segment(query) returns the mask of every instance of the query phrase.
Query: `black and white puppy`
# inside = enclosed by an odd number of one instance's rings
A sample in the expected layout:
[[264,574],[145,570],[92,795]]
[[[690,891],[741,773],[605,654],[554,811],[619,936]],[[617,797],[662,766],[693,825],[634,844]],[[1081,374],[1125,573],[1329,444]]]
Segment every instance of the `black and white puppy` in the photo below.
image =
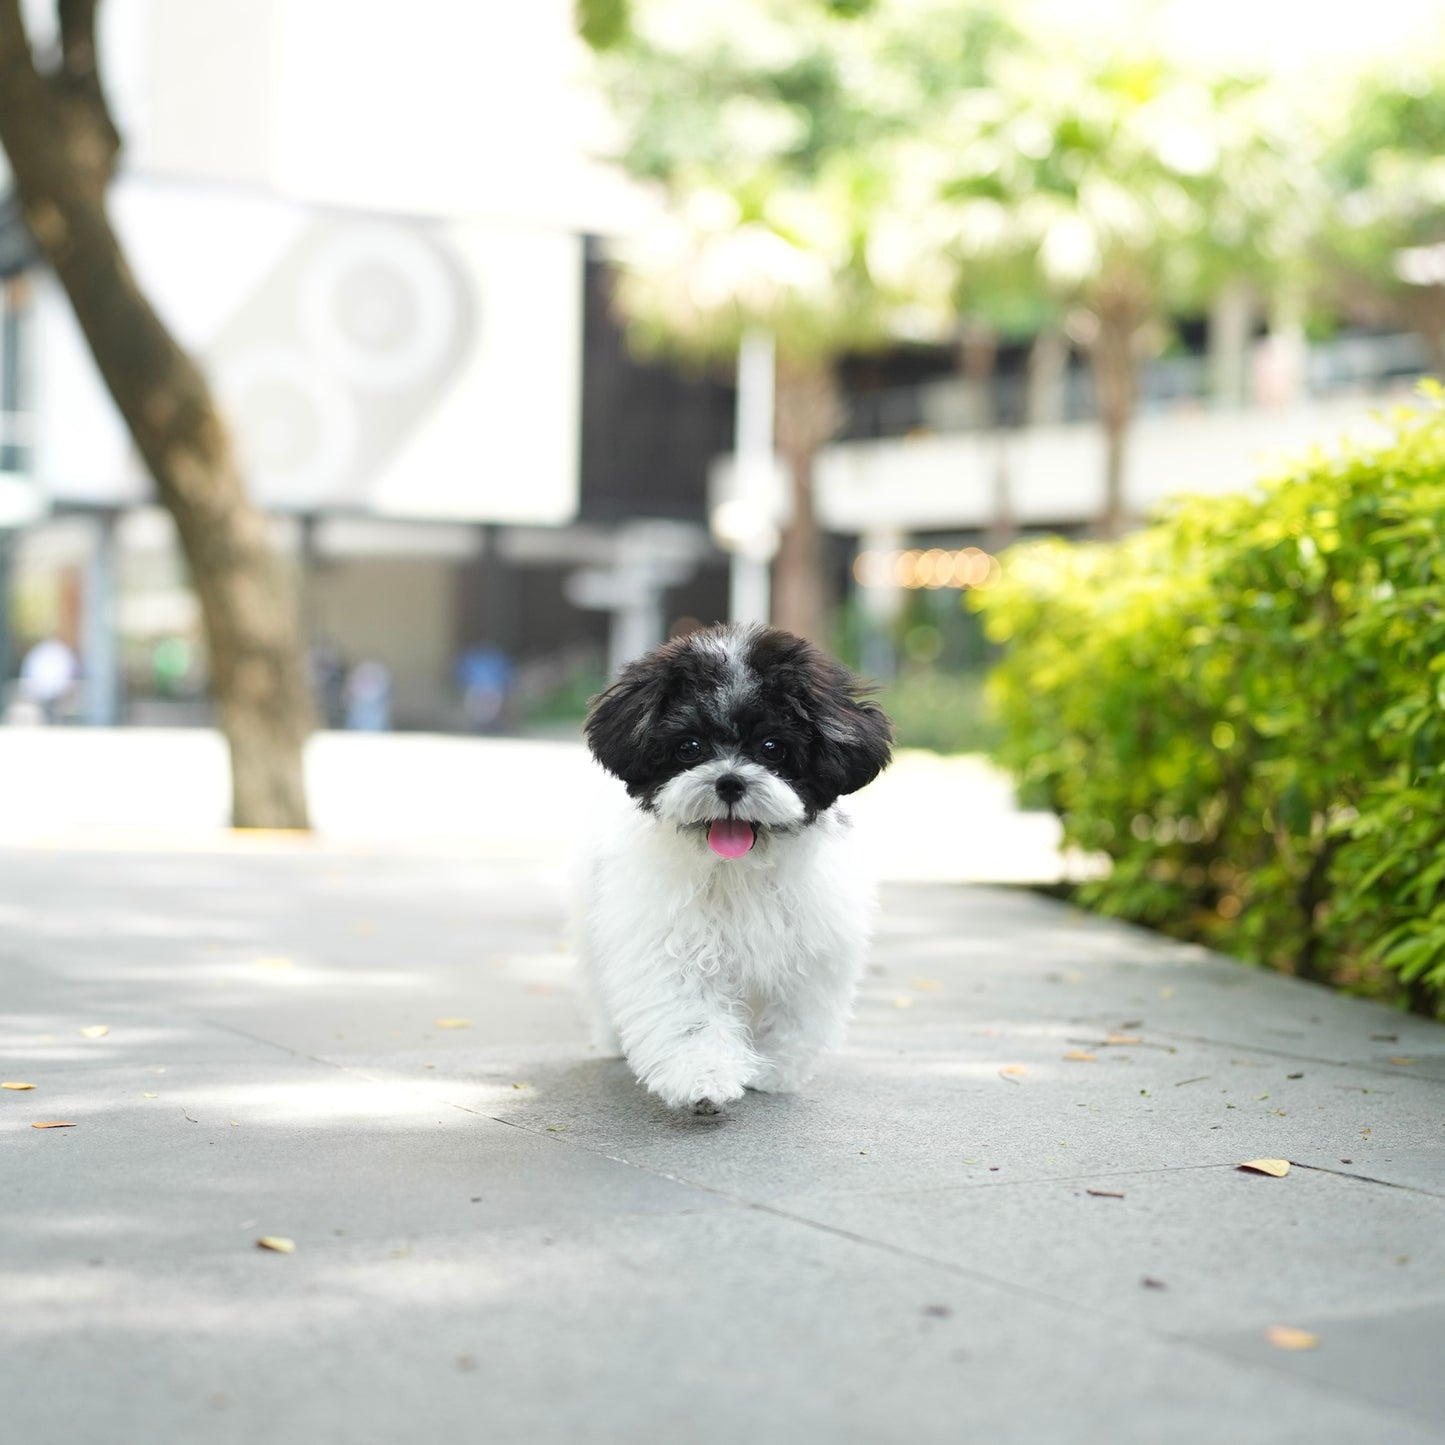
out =
[[591,705],[585,735],[596,760],[625,785],[626,794],[590,846],[582,883],[577,941],[598,1047],[625,1056],[639,1080],[668,1105],[710,1115],[752,1089],[786,1092],[804,1083],[819,1052],[842,1043],[868,935],[874,896],[837,800],[869,783],[891,759],[891,727],[858,678],[815,646],[789,633],[757,626],[694,631],[633,662]]

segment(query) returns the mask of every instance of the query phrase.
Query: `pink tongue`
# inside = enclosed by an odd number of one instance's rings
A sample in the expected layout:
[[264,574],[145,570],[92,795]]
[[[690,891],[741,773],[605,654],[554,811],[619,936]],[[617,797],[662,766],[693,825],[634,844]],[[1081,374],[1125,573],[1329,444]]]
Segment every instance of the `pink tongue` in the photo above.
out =
[[708,843],[713,852],[724,859],[736,859],[747,853],[753,846],[755,839],[754,829],[750,823],[736,819],[714,820],[709,826]]

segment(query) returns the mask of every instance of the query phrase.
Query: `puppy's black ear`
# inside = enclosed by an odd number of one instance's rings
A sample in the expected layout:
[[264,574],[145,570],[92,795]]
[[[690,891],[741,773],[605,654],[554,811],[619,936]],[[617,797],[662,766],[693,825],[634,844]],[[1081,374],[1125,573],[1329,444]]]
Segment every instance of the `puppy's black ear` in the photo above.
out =
[[819,766],[829,786],[839,796],[854,793],[869,783],[890,763],[892,752],[892,727],[884,711],[867,696],[869,689],[863,681],[832,659],[821,658],[816,688],[813,721],[820,737]]
[[665,696],[664,675],[654,656],[630,663],[612,685],[591,700],[583,731],[590,750],[601,766],[627,784],[629,794],[649,781],[654,765],[653,730]]

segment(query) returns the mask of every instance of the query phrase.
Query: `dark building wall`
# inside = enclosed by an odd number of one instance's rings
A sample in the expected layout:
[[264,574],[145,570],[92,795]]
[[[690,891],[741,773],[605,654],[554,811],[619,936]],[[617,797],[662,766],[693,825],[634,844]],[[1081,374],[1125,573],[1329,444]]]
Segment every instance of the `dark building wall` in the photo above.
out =
[[577,608],[565,597],[564,580],[576,564],[517,564],[500,555],[494,530],[482,555],[463,564],[457,571],[455,633],[457,653],[478,642],[492,642],[517,659],[554,653],[584,645],[605,653],[608,624],[607,613]]
[[707,468],[712,457],[732,449],[735,390],[731,382],[701,370],[683,369],[667,363],[642,362],[632,356],[612,308],[609,269],[589,241],[585,266],[582,401],[581,520],[612,522],[641,516],[705,522]]

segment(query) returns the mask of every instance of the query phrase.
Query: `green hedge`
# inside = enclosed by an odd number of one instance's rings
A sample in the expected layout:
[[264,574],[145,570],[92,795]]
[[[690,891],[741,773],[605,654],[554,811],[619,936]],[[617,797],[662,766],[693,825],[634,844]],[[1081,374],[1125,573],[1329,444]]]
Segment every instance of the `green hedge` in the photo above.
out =
[[1304,976],[1377,992],[1405,993],[1415,1007],[1434,1013],[1445,998],[1445,478],[1445,413],[1437,390],[1418,409],[1394,413],[1380,443],[1315,454],[1253,495],[1183,500],[1154,525],[1115,544],[1030,543],[1008,552],[999,586],[971,597],[1005,656],[990,678],[990,699],[1005,735],[998,752],[1032,794],[1060,812],[1069,842],[1113,859],[1111,875],[1081,890],[1089,905]]

